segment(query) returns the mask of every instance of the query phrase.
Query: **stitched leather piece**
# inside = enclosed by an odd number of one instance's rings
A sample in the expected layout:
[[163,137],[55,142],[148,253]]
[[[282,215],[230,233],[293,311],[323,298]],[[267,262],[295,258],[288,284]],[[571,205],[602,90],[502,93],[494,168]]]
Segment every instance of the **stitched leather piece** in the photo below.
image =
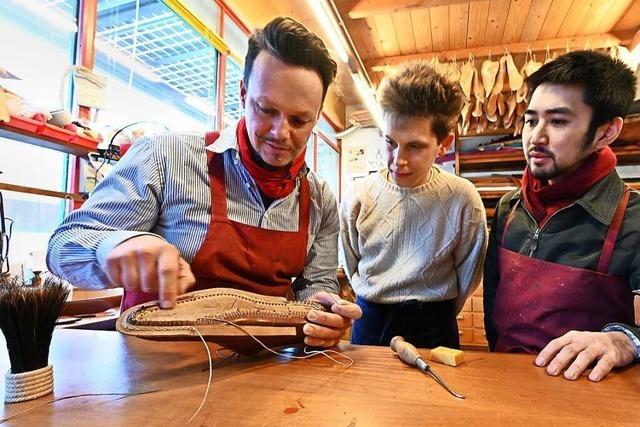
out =
[[214,288],[190,293],[179,296],[173,309],[161,309],[156,301],[134,306],[122,313],[116,324],[117,330],[124,334],[155,340],[200,340],[199,336],[193,328],[197,328],[205,339],[243,354],[251,354],[263,348],[244,331],[224,321],[229,321],[241,326],[269,347],[298,344],[303,342],[304,336],[302,328],[306,322],[306,315],[311,310],[327,311],[321,304],[308,301],[290,301],[280,297],[266,296],[230,288]]

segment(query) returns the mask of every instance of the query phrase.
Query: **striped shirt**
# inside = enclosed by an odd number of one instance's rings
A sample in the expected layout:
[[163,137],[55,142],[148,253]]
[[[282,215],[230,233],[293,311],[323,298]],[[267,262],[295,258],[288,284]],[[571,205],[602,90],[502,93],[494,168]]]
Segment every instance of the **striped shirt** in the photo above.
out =
[[[235,126],[223,130],[215,143],[205,148],[204,135],[171,133],[136,143],[116,165],[110,174],[102,180],[81,208],[69,214],[50,238],[47,256],[47,266],[52,273],[82,288],[99,289],[118,285],[111,283],[106,273],[106,260],[109,253],[119,244],[130,238],[145,235],[155,235],[174,245],[189,264],[194,258],[204,239],[211,219],[211,198],[206,149],[224,155],[227,208],[227,215],[230,220],[266,229],[288,231],[298,231],[299,177],[293,192],[284,198],[275,200],[266,210],[256,184],[240,160]],[[337,292],[337,244],[339,225],[336,199],[326,183],[311,171],[306,170],[310,188],[311,202],[307,260],[302,276],[312,284],[296,293],[297,299],[305,299],[321,290]]]

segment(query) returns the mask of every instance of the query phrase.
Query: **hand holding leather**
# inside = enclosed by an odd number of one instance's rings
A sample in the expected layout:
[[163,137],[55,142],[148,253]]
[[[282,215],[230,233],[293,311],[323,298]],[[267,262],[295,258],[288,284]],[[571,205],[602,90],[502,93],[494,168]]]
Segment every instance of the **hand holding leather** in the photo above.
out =
[[308,313],[307,318],[310,322],[304,326],[303,331],[307,335],[304,340],[306,345],[320,347],[331,347],[337,345],[347,329],[351,326],[352,322],[362,316],[362,312],[359,306],[353,303],[340,298],[337,294],[330,294],[323,291],[314,295],[310,300],[317,302],[328,308],[330,307],[331,312],[321,312],[314,309]]

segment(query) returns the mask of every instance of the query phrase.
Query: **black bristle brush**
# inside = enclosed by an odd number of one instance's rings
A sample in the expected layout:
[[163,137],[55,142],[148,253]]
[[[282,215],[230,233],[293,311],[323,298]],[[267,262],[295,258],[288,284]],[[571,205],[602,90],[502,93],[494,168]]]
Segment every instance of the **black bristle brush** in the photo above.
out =
[[0,327],[5,337],[8,350],[12,374],[27,372],[46,367],[48,363],[49,350],[55,323],[61,312],[69,291],[60,280],[53,278],[47,278],[41,286],[35,287],[24,285],[18,276],[0,278]]

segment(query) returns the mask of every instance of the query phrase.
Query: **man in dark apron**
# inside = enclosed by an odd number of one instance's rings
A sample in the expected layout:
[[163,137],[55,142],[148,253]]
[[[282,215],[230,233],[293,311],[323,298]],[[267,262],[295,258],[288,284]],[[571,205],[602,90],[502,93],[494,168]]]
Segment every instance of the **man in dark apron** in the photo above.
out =
[[636,80],[631,70],[622,62],[593,51],[575,51],[545,65],[527,79],[531,95],[525,117],[523,144],[527,165],[520,190],[506,194],[499,202],[492,227],[484,277],[485,324],[490,347],[493,351],[539,353],[535,362],[553,376],[563,373],[567,379],[576,379],[594,362],[588,379],[599,382],[613,368],[627,365],[640,357],[640,331],[634,327],[633,290],[640,286],[640,194],[628,188],[615,170],[616,157],[609,145],[618,137],[635,92]]
[[326,184],[305,166],[305,146],[319,117],[327,89],[336,75],[336,65],[321,40],[299,23],[289,18],[276,18],[250,38],[241,91],[245,115],[235,126],[205,135],[170,134],[134,145],[79,210],[69,215],[52,237],[47,260],[52,272],[80,286],[98,288],[115,284],[124,286],[123,309],[156,298],[165,309],[173,307],[177,296],[189,290],[223,286],[237,288],[262,294],[314,300],[330,308],[329,312],[311,311],[304,329],[307,345],[328,347],[336,344],[354,319],[361,316],[360,307],[337,297],[337,239],[339,228],[336,200]]

